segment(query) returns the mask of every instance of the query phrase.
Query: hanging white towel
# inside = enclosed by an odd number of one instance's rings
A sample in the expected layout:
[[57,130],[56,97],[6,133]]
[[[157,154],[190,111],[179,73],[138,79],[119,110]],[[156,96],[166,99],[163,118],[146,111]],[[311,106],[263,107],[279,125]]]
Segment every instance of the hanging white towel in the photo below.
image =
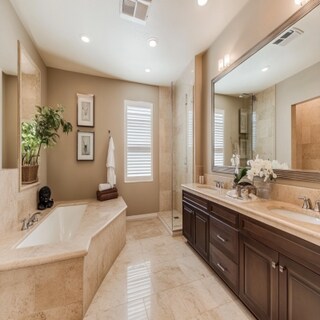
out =
[[110,136],[109,141],[108,152],[106,165],[107,169],[107,181],[113,188],[116,183],[115,164],[115,160],[114,153],[115,148],[113,140],[112,136],[111,138]]

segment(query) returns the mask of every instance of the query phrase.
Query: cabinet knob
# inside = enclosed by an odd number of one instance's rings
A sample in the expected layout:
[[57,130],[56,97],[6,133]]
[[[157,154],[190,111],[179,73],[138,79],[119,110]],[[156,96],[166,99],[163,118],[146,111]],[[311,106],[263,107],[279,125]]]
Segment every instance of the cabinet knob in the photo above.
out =
[[285,266],[281,266],[280,264],[279,269],[279,270],[282,274],[286,269],[286,267]]
[[224,267],[219,263],[217,263],[218,268],[223,272],[225,272],[226,271]]
[[225,243],[227,240],[222,237],[218,234],[216,237],[222,242]]
[[271,265],[273,269],[276,269],[278,265],[278,263],[277,263],[273,261],[272,261]]

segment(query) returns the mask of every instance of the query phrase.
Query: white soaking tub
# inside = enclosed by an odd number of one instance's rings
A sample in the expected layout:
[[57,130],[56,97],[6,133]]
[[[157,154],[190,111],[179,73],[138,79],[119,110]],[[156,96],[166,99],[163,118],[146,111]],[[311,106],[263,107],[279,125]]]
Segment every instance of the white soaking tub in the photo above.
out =
[[81,205],[77,205],[63,206],[56,207],[49,215],[46,219],[38,225],[32,231],[22,242],[18,244],[16,248],[23,248],[40,245],[46,244],[50,244],[69,240],[73,237],[77,230],[80,224],[82,218],[86,210],[87,206],[85,203]]

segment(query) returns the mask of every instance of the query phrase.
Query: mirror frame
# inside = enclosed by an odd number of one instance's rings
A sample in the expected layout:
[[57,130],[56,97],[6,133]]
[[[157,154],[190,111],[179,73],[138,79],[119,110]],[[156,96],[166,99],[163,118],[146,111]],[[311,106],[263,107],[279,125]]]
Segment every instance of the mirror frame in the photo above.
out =
[[[41,106],[41,70],[31,57],[28,52],[24,47],[18,39],[17,43],[18,53],[18,120],[17,118],[18,124],[18,158],[19,180],[19,190],[21,191],[32,188],[36,186],[40,185],[40,176],[38,171],[38,181],[28,184],[22,184],[22,165],[21,136],[21,130],[22,98],[22,65],[21,61],[22,53],[26,56],[29,61],[39,72],[39,87],[40,99],[39,103]],[[39,166],[40,169],[40,163]]]
[[[261,49],[288,28],[294,24],[318,6],[320,5],[320,0],[310,0],[283,23],[266,37],[259,42],[242,56],[233,63],[214,78],[211,81],[211,135],[212,147],[211,151],[212,167],[212,172],[215,172],[227,174],[234,174],[234,167],[230,166],[214,166],[214,125],[215,89],[214,87],[216,82],[221,79],[230,72]],[[292,170],[274,170],[279,178],[284,179],[312,182],[320,183],[320,171]]]

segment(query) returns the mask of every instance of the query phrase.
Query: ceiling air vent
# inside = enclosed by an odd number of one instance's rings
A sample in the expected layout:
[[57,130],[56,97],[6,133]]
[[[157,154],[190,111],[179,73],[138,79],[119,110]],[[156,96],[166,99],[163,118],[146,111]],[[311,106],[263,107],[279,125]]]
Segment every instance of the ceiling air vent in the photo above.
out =
[[120,15],[121,17],[131,21],[134,22],[142,24],[146,24],[146,20],[148,16],[148,10],[152,0],[120,0],[121,6],[120,11]]
[[294,27],[286,31],[276,39],[273,43],[273,44],[283,46],[287,45],[290,42],[296,38],[304,33],[304,31],[300,29]]

